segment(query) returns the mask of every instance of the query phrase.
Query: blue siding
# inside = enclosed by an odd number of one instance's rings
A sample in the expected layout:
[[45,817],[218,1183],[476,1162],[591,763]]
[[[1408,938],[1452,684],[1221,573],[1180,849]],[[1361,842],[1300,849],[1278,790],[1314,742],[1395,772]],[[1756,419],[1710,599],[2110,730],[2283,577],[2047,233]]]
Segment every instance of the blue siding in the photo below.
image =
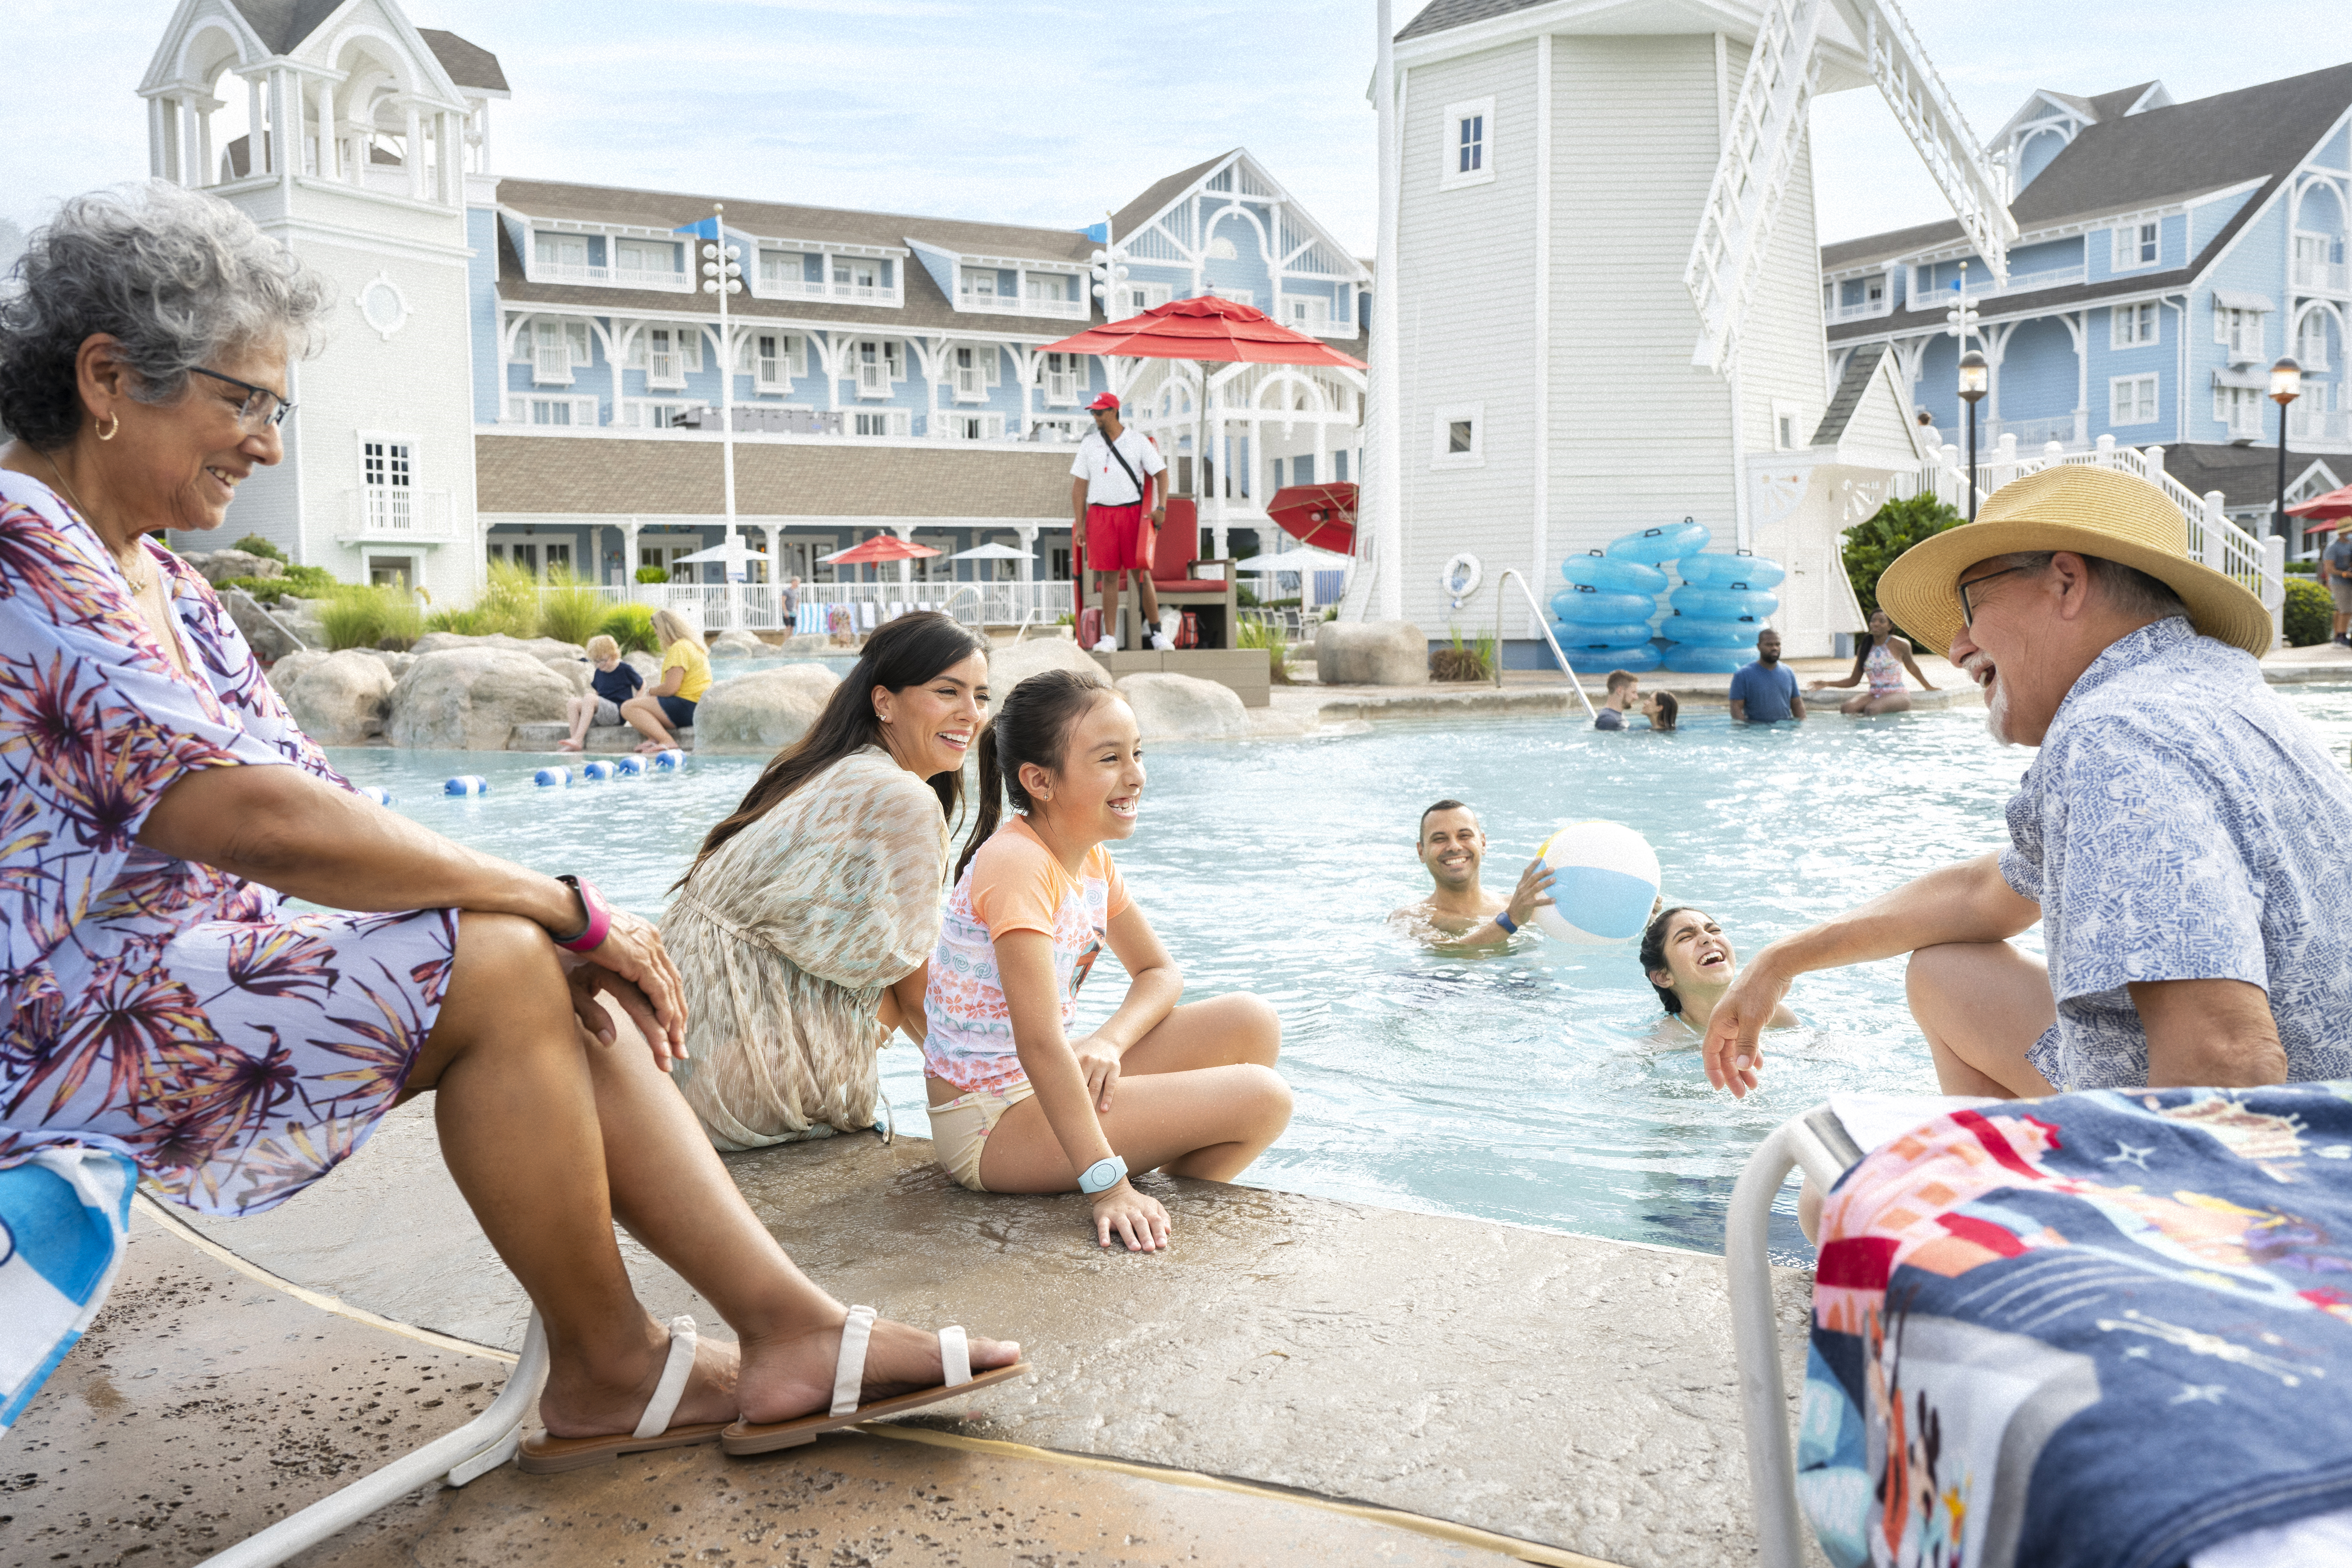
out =
[[2325,142],[2315,161],[2339,170],[2352,168],[2352,127],[2339,127],[2333,136]]
[[2193,252],[2201,250],[2231,222],[2260,192],[2250,190],[2232,196],[2201,204],[2192,207],[2189,216],[2189,249]]
[[2063,322],[2053,318],[2023,322],[2011,332],[1999,374],[2000,412],[2004,421],[2055,417],[2071,412],[2076,405],[2078,368],[2070,331]]
[[[2080,265],[2084,258],[2083,238],[2076,236],[2020,247],[2011,251],[2008,258],[2009,272],[2014,276]],[[1981,275],[1981,264],[1972,262],[1970,272]]]
[[[927,250],[917,250],[914,256],[948,300],[953,300],[957,294],[957,283],[953,268],[949,260]],[[819,271],[810,276],[820,278],[824,275]]]
[[2052,130],[2036,132],[2028,139],[2020,155],[2017,185],[2021,191],[2041,174],[2068,143],[2063,132]]

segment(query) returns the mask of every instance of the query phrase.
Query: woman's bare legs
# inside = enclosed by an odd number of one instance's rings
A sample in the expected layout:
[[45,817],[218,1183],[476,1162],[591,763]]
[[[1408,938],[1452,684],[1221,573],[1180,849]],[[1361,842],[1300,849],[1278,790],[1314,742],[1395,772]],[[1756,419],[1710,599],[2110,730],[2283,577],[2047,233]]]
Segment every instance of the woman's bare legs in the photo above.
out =
[[1882,695],[1864,693],[1849,699],[1841,704],[1841,712],[1849,715],[1872,716],[1906,711],[1913,706],[1908,692],[1894,692]]
[[[1105,1136],[1136,1173],[1165,1167],[1171,1173],[1217,1181],[1232,1181],[1279,1136],[1289,1120],[1292,1100],[1286,1083],[1272,1069],[1281,1044],[1279,1018],[1264,1000],[1245,993],[1180,1006],[1124,1054],[1110,1110],[1098,1113]],[[1034,1098],[1007,1110],[987,1140],[980,1179],[992,1192],[1060,1193],[1076,1190],[1076,1174]]]
[[665,725],[661,709],[656,700],[641,693],[625,701],[621,708],[622,719],[646,738],[636,749],[640,752],[652,752],[672,747],[677,743]]
[[[747,1207],[692,1115],[625,1019],[611,1047],[590,1039],[574,1017],[555,952],[537,927],[511,917],[465,914],[446,1002],[408,1082],[411,1092],[432,1089],[445,1158],[489,1239],[542,1313],[552,1363],[541,1415],[557,1436],[625,1431],[635,1426],[658,1379],[667,1352],[667,1334],[636,1300],[611,1228],[615,1216],[711,1301],[740,1337],[740,1373],[726,1346],[704,1345],[677,1421],[778,1420],[824,1407],[845,1309],[800,1273]],[[903,1325],[877,1324],[868,1360],[867,1395],[938,1382],[937,1340]],[[1010,1364],[1018,1346],[973,1341],[975,1368]]]
[[2004,942],[1940,944],[1913,952],[1906,974],[1909,1005],[1929,1044],[1942,1094],[2032,1099],[2058,1092],[2027,1059],[2027,1052],[2056,1019],[2046,966]]

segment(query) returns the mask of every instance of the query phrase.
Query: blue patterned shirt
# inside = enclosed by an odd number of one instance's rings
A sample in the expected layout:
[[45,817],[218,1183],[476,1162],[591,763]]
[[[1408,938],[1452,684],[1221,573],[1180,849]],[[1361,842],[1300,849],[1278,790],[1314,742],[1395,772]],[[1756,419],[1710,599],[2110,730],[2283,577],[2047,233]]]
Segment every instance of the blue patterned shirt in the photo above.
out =
[[2293,1081],[2352,1077],[2352,885],[2339,841],[2352,823],[2352,781],[2305,725],[2269,692],[2255,659],[2171,617],[2134,631],[2105,650],[2070,689],[2006,814],[2013,846],[2001,854],[2001,875],[2018,893],[2041,903],[2057,1022],[2028,1053],[2032,1063],[2063,1090],[2146,1085],[2149,1070],[2146,1036],[2125,986],[2131,982],[2221,977],[2265,988]]

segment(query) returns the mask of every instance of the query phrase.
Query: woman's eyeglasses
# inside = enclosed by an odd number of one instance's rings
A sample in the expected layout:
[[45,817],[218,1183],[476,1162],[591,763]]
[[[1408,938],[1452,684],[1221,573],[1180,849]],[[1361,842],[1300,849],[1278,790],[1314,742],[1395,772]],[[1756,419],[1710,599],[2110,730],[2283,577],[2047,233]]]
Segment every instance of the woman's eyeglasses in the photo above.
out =
[[263,427],[280,426],[294,410],[294,405],[271,390],[204,367],[191,367],[194,372],[242,390],[246,395],[237,410],[238,420],[248,431],[258,433]]

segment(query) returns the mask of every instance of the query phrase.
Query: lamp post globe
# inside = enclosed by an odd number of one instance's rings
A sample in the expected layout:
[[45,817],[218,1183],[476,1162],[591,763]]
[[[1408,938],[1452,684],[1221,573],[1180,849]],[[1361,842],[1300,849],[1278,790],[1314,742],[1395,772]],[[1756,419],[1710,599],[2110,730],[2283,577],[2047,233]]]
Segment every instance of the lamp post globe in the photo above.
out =
[[2284,537],[2287,531],[2285,506],[2289,405],[2299,397],[2302,374],[2300,363],[2292,357],[2281,357],[2271,369],[2269,397],[2280,406],[2273,534]]
[[1990,383],[1990,364],[1981,352],[1971,349],[1961,354],[1958,363],[1958,394],[1967,407],[1967,442],[1969,456],[1968,518],[1972,521],[1976,519],[1978,503],[1978,443],[1976,421],[1977,404],[1989,394]]

